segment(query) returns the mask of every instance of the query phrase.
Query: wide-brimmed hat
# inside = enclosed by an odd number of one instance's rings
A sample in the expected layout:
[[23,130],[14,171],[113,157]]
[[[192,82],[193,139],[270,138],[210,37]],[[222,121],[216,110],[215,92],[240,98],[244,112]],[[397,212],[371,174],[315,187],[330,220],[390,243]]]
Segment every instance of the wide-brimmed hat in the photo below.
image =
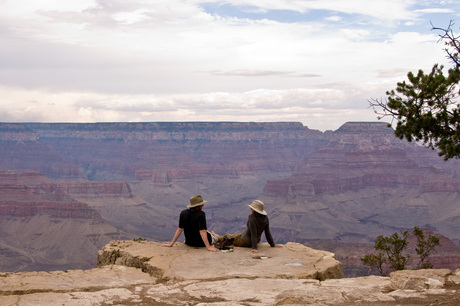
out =
[[248,205],[249,207],[258,213],[263,215],[267,215],[267,213],[264,209],[264,205],[262,201],[258,200],[254,200],[250,205]]
[[204,201],[201,196],[202,195],[195,195],[190,198],[190,204],[186,207],[190,208],[197,207],[205,204],[208,201]]

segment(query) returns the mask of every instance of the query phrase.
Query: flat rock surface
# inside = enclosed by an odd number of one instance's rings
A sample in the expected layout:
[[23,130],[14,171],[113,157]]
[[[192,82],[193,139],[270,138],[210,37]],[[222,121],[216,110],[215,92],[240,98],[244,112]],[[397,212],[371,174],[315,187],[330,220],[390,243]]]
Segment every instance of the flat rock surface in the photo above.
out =
[[451,284],[448,288],[436,289],[410,290],[392,289],[389,277],[372,276],[355,278],[331,279],[323,281],[308,279],[243,278],[204,280],[162,281],[138,269],[117,265],[113,265],[84,271],[80,270],[58,271],[54,272],[10,273],[0,274],[0,306],[19,306],[32,305],[36,306],[61,305],[71,306],[102,305],[158,305],[162,306],[177,305],[246,305],[349,305],[460,305],[458,285]]
[[[331,253],[304,248],[297,244],[288,244],[282,249],[262,245],[260,254],[252,254],[249,249],[237,249],[232,253],[212,253],[202,249],[189,248],[181,244],[171,248],[161,248],[159,243],[116,241],[108,244],[99,254],[99,260],[110,260],[118,264],[105,264],[90,270],[76,270],[45,272],[0,273],[0,306],[47,305],[86,306],[103,305],[157,305],[161,306],[180,305],[211,305],[215,306],[222,305],[317,305],[460,305],[460,269],[454,273],[444,270],[399,271],[388,277],[371,276],[354,278],[331,278],[323,280],[303,278],[311,274],[312,269],[323,271],[323,267],[329,267]],[[429,285],[418,289],[401,289],[394,285],[393,276],[411,283],[423,281]],[[317,268],[304,268],[308,263],[312,264]],[[436,286],[431,286],[433,279],[437,279]],[[305,253],[294,258],[294,253]],[[190,266],[185,265],[188,257]],[[271,262],[275,269],[266,264]],[[268,257],[263,259],[253,256]],[[444,283],[441,288],[437,283]]]
[[89,270],[78,270],[43,272],[0,273],[0,305],[99,305],[104,302],[110,300],[133,300],[135,296],[136,288],[140,286],[152,285],[156,283],[156,279],[138,269],[124,266],[106,266]]
[[115,264],[138,267],[154,276],[167,279],[184,280],[201,280],[235,278],[255,278],[259,277],[270,278],[297,279],[316,279],[321,280],[344,277],[341,263],[335,259],[334,254],[326,251],[315,250],[298,243],[287,243],[281,248],[272,248],[267,243],[259,244],[259,253],[252,253],[250,248],[235,247],[232,252],[210,252],[203,248],[194,248],[178,242],[174,247],[162,247],[160,243],[153,242],[119,241],[112,241],[103,248],[98,254],[98,266],[116,263]]

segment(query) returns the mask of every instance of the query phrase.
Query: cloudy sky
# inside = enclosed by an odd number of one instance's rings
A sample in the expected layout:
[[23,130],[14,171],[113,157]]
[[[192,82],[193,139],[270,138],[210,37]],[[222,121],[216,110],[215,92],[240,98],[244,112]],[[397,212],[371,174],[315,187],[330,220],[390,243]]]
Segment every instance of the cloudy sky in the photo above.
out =
[[377,121],[376,116],[368,106],[368,98],[385,98],[385,91],[394,88],[397,82],[404,79],[408,71],[427,70],[436,62],[449,66],[438,40],[438,32],[432,31],[430,22],[439,27],[447,27],[450,19],[456,21],[455,32],[460,29],[460,1],[452,0],[237,0],[0,0],[0,121],[8,122],[227,121],[297,121],[312,129],[334,130],[347,121]]

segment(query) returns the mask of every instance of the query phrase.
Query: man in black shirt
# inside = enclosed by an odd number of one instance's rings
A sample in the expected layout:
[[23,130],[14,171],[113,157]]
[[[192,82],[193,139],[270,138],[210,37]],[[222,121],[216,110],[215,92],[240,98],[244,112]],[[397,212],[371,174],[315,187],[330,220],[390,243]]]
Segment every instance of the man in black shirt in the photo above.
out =
[[171,243],[162,245],[166,247],[172,247],[183,231],[184,232],[185,238],[185,244],[194,247],[206,247],[208,251],[217,252],[218,250],[212,246],[212,239],[211,234],[207,231],[206,218],[205,213],[202,209],[204,204],[208,202],[202,199],[201,195],[196,195],[190,198],[190,203],[187,207],[188,209],[183,210],[180,215],[178,227]]

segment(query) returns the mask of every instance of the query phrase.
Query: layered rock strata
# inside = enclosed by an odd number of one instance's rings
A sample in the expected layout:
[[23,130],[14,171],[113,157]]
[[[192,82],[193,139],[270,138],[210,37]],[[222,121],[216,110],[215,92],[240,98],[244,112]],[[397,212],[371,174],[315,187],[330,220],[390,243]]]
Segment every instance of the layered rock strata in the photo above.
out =
[[[331,253],[315,250],[291,242],[281,249],[262,246],[260,254],[254,254],[247,249],[236,249],[233,253],[211,253],[202,248],[190,248],[180,244],[170,248],[162,248],[160,244],[144,241],[112,241],[99,252],[98,257],[102,265],[96,269],[42,272],[0,273],[0,305],[154,305],[257,305],[434,305],[457,305],[460,301],[460,271],[440,270],[397,271],[386,277],[371,276],[355,278],[340,278],[340,264],[334,261]],[[332,267],[333,273],[316,273],[332,277],[320,280],[307,271],[325,271]],[[250,258],[257,255],[268,258]],[[308,266],[293,265],[293,263],[301,263]],[[271,267],[266,269],[270,261]],[[166,262],[162,264],[160,258]]]
[[[207,122],[159,123],[93,123],[89,124],[55,123],[0,124],[0,169],[35,170],[56,181],[26,184],[26,189],[14,182],[1,191],[31,198],[24,201],[30,203],[41,191],[48,202],[75,203],[75,208],[84,208],[84,204],[110,226],[133,235],[159,241],[171,238],[177,225],[178,216],[192,194],[201,194],[209,202],[205,207],[209,228],[220,233],[231,233],[243,230],[249,213],[247,205],[258,197],[266,204],[273,236],[277,242],[294,241],[304,243],[319,241],[372,245],[377,235],[388,235],[417,226],[430,228],[458,243],[460,228],[460,182],[459,161],[444,162],[434,151],[397,139],[384,122],[348,122],[335,131],[322,132],[311,130],[299,123]],[[52,211],[44,206],[40,207],[40,226],[24,223],[20,216],[27,203],[20,208],[4,210],[3,222],[8,222],[8,228],[18,228],[30,233],[48,222],[53,226],[55,219],[46,219],[47,213],[57,216],[61,206]],[[457,267],[460,257],[449,251],[449,256],[434,258],[435,267]],[[36,235],[22,235],[17,249],[43,241]],[[360,262],[358,252],[349,256],[347,263]],[[7,247],[9,258],[19,258],[17,251]],[[52,259],[61,258],[60,252],[55,252]],[[73,213],[63,211],[71,221]],[[83,219],[76,218],[75,225]],[[68,228],[74,234],[75,228]]]
[[237,176],[242,173],[267,172],[290,172],[295,166],[295,162],[307,151],[313,150],[322,137],[322,132],[310,130],[299,123],[292,122],[268,123],[242,122],[161,122],[157,123],[101,123],[83,124],[61,123],[28,123],[27,126],[38,134],[41,142],[48,144],[84,170],[91,179],[104,180],[115,178],[126,180],[150,180],[163,184],[173,179],[190,179],[211,175]]
[[[129,193],[126,183],[118,182],[99,183],[95,182],[56,182],[35,171],[18,172],[14,171],[0,171],[0,271],[22,271],[45,270],[94,267],[96,263],[92,254],[109,241],[115,239],[125,239],[132,236],[108,224],[99,211],[97,205],[90,206],[87,202],[80,201],[77,197],[73,197],[72,193],[78,194],[83,192],[85,201],[91,200],[91,196],[98,198],[102,196],[116,203],[125,197],[128,199],[133,195]],[[93,198],[92,204],[101,202],[100,198],[96,203]]]

